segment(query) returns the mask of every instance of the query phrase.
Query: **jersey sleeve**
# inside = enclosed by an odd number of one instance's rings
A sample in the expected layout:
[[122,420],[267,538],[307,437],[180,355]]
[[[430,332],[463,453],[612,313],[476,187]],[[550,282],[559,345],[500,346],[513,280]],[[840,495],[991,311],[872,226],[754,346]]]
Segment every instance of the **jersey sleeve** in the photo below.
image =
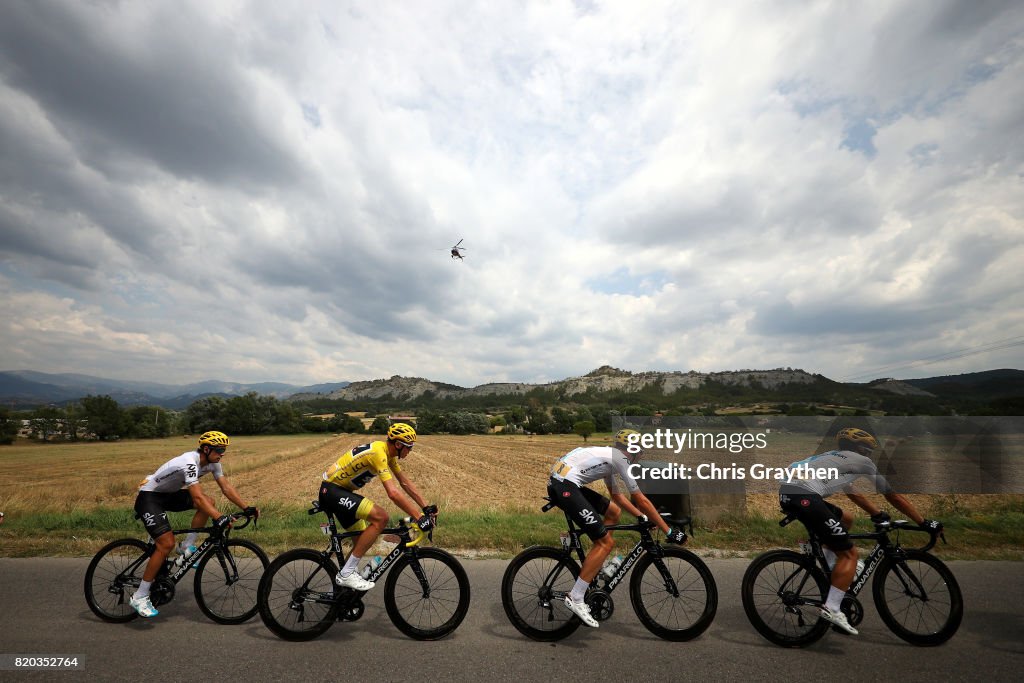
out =
[[385,443],[379,441],[374,443],[374,451],[370,463],[372,468],[376,473],[381,482],[386,482],[393,478]]
[[[640,489],[639,485],[633,476],[629,473],[629,463],[625,456],[617,449],[613,449],[612,462],[615,473],[621,480],[630,494],[637,493]],[[609,490],[615,493],[621,492],[621,490],[615,490],[609,485]]]
[[184,477],[182,486],[186,488],[199,483],[200,472],[198,463],[193,461],[189,461],[182,464],[182,470]]
[[213,476],[214,480],[218,480],[225,475],[224,474],[222,465],[218,462],[212,464],[211,473]]
[[876,465],[871,459],[865,456],[859,456],[860,460],[856,464],[852,465],[852,470],[862,478],[873,484],[874,491],[882,495],[892,493],[893,489],[885,477],[879,473]]

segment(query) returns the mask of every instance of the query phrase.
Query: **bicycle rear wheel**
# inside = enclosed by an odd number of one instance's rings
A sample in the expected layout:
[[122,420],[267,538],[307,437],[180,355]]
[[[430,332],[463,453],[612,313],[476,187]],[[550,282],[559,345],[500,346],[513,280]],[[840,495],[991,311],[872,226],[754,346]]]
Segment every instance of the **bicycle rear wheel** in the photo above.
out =
[[718,592],[714,578],[705,563],[693,553],[682,548],[664,547],[662,558],[656,558],[649,553],[641,556],[633,570],[630,585],[630,598],[637,616],[647,629],[659,637],[671,641],[686,641],[697,637],[709,627],[717,611]]
[[113,541],[99,551],[90,562],[85,575],[84,590],[86,601],[92,612],[105,621],[119,623],[130,621],[138,616],[134,609],[130,606],[129,601],[139,584],[148,561],[147,544],[137,539],[126,538]]
[[579,573],[579,566],[574,559],[561,550],[553,547],[535,546],[523,551],[509,564],[502,579],[501,592],[502,603],[506,614],[515,628],[526,636],[539,641],[555,641],[570,636],[582,623],[564,604],[564,597],[571,591]]
[[194,583],[194,590],[198,606],[212,620],[221,624],[240,624],[252,618],[258,610],[257,599],[259,583],[269,562],[267,555],[260,547],[248,540],[230,539],[226,541],[227,550],[218,548],[206,554],[197,568]]
[[284,553],[278,557],[267,567],[259,584],[257,602],[260,615],[265,625],[278,636],[289,641],[308,641],[324,633],[334,623],[339,589],[333,581],[338,569],[330,559],[311,549],[296,549]]
[[819,604],[823,604],[830,586],[824,575],[814,564],[812,558],[787,550],[777,550],[765,553],[755,559],[745,572],[742,583],[741,594],[745,613],[756,630],[769,641],[784,647],[803,647],[819,640],[828,630],[830,623],[820,618]]
[[873,598],[879,613],[885,623],[897,636],[910,643],[921,646],[935,646],[946,642],[957,632],[963,616],[962,594],[954,575],[942,561],[927,552],[909,549],[902,551],[902,558],[887,557],[880,565],[872,585]]
[[470,600],[470,587],[467,574],[457,559],[445,551],[437,548],[416,549],[414,557],[402,556],[389,571],[384,590],[384,602],[389,617],[399,630],[416,640],[437,640],[447,635],[458,627],[468,611]]

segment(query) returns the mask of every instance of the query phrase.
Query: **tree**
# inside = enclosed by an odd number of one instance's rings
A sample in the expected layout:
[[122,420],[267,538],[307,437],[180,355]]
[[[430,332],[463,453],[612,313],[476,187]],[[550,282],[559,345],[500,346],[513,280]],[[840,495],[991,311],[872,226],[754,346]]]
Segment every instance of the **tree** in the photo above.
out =
[[110,395],[90,396],[81,399],[82,412],[90,430],[99,440],[105,440],[119,438],[125,431],[125,422],[123,412],[117,402]]
[[583,437],[585,444],[589,436],[593,434],[595,430],[594,422],[585,420],[577,422],[573,425],[573,432]]
[[0,444],[5,445],[13,444],[17,436],[20,426],[20,421],[13,418],[6,409],[0,409]]
[[388,429],[390,426],[390,420],[385,416],[381,415],[376,417],[369,428],[369,432],[375,434],[386,434]]
[[51,435],[59,433],[60,425],[60,421],[64,416],[64,412],[57,408],[52,406],[48,406],[36,410],[31,417],[29,422],[30,432],[32,436],[40,440],[45,441],[49,440]]

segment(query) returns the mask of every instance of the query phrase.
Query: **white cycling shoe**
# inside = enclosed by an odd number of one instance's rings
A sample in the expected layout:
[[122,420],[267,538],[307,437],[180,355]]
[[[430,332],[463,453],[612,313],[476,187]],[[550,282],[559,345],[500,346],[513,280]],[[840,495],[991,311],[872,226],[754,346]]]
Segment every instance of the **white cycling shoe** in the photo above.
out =
[[846,615],[841,612],[834,612],[823,606],[820,611],[820,616],[827,621],[838,627],[850,635],[858,635],[858,631],[848,622]]
[[576,615],[587,627],[598,628],[599,624],[595,618],[591,614],[590,608],[585,601],[573,601],[570,596],[566,595],[565,600],[566,607]]
[[360,576],[358,572],[354,571],[345,577],[339,572],[335,578],[335,582],[342,587],[347,587],[357,591],[367,592],[374,587],[375,583],[367,580]]
[[155,617],[159,614],[158,610],[153,607],[150,596],[146,596],[141,598],[132,597],[129,602],[130,606],[141,616],[147,618]]

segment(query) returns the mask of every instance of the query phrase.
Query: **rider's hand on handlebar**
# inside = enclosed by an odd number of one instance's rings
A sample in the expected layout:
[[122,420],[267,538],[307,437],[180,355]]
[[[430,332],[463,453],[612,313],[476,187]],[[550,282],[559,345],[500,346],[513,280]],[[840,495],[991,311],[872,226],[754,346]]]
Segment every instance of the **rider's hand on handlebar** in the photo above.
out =
[[666,533],[666,539],[669,543],[681,545],[686,542],[687,538],[685,531],[679,528],[671,526]]
[[881,511],[877,513],[870,516],[870,518],[873,523],[878,524],[886,523],[891,521],[891,517],[886,511]]
[[416,519],[416,524],[422,532],[426,532],[430,530],[434,527],[434,523],[433,519],[429,514],[425,514],[417,520]]
[[213,522],[215,527],[222,529],[226,527],[230,527],[232,523],[231,517],[228,515],[222,515]]
[[921,526],[929,531],[934,535],[942,534],[944,528],[942,522],[937,520],[931,520],[925,519]]
[[243,512],[246,516],[256,518],[258,519],[260,514],[259,509],[254,506],[250,506],[243,509]]

